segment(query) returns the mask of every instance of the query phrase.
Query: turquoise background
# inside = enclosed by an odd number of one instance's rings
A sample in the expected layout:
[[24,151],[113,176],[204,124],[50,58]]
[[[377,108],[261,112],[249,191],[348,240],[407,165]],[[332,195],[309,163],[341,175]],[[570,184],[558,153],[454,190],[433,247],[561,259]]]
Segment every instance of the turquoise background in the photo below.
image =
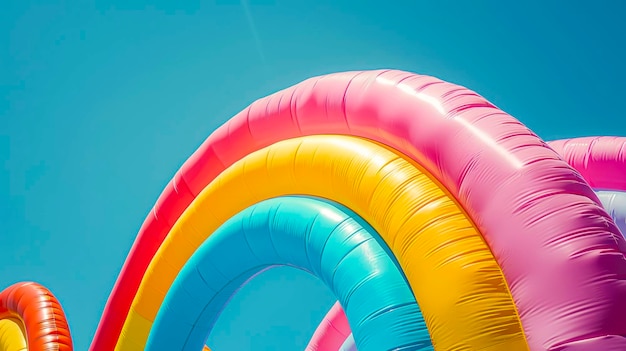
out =
[[[626,2],[618,1],[419,1],[286,0],[268,1],[52,1],[4,0],[0,7],[0,289],[21,280],[33,280],[48,286],[62,302],[70,322],[77,350],[87,349],[109,293],[140,226],[154,202],[173,174],[211,131],[254,100],[315,75],[344,70],[394,68],[432,75],[471,88],[526,124],[544,139],[590,135],[626,135],[623,107],[626,88],[626,25]],[[324,285],[304,273],[287,268],[268,271],[242,290],[225,311],[208,342],[217,350],[277,350],[301,350],[334,299]]]

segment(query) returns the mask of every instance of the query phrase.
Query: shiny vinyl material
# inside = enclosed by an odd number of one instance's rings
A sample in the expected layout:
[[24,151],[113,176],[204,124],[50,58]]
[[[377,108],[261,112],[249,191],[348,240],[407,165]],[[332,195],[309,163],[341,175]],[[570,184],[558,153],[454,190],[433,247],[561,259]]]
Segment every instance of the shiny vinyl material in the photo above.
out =
[[[367,221],[387,244],[389,259],[397,260],[422,311],[435,350],[524,350],[575,351],[626,350],[626,331],[626,241],[620,231],[621,202],[618,193],[626,191],[626,141],[619,137],[589,137],[546,143],[524,125],[470,90],[434,78],[395,70],[343,72],[313,78],[259,100],[216,130],[179,170],[160,197],[140,231],[108,301],[91,347],[91,351],[143,350],[156,316],[177,275],[194,253],[221,226],[239,212],[264,200],[290,195],[312,195],[343,204]],[[71,339],[60,306],[50,309],[48,294],[32,295],[21,288],[11,287],[0,294],[0,341],[5,347],[22,348],[26,342],[31,351],[71,348]],[[344,138],[330,149],[320,145],[334,138]]]
[[59,302],[48,289],[36,283],[26,282],[13,284],[0,293],[0,351],[20,351],[24,350],[39,351],[72,351],[73,347],[70,333],[66,318]]
[[[226,303],[243,284],[262,271],[275,266],[290,266],[306,271],[322,280],[339,299],[345,310],[360,351],[406,350],[433,350],[423,318],[408,285],[395,261],[390,257],[381,240],[371,228],[354,214],[325,201],[298,197],[282,197],[268,200],[252,206],[231,218],[206,240],[187,262],[169,290],[151,330],[146,350],[182,350],[196,351],[200,349]],[[201,205],[196,201],[193,206]]]
[[307,346],[304,351],[318,351],[339,349],[344,342],[351,334],[350,326],[340,303],[336,302],[325,316],[318,326]]
[[[108,302],[92,345],[94,351],[112,349],[119,337],[146,269],[173,225],[197,195],[225,169],[251,152],[288,138],[318,134],[340,134],[355,135],[385,144],[419,163],[458,201],[478,228],[501,267],[515,302],[531,350],[570,349],[592,350],[624,348],[626,302],[616,298],[626,293],[626,285],[620,273],[625,269],[624,255],[626,243],[589,186],[559,155],[522,124],[470,90],[434,78],[398,71],[386,70],[338,73],[314,78],[255,102],[213,133],[185,164],[165,190],[141,230]],[[570,313],[573,305],[585,313]]]
[[[566,139],[548,142],[549,146],[554,147],[584,178],[588,182],[597,188],[615,190],[597,190],[596,192],[603,206],[621,231],[622,235],[626,234],[626,193],[622,191],[615,191],[622,189],[626,186],[626,157],[624,156],[626,148],[626,138],[620,137],[586,137],[580,138]],[[333,333],[318,327],[312,338],[316,343],[326,345],[325,350],[343,350],[340,348],[356,348],[354,340],[350,334],[343,338],[344,342],[343,346],[337,346],[340,342]],[[345,316],[341,307],[336,305],[328,313],[324,320],[333,319],[341,320]]]
[[597,191],[598,196],[604,207],[612,218],[620,230],[622,234],[626,236],[626,192],[614,191]]
[[[216,130],[179,170],[159,198],[140,231],[109,298],[90,351],[144,350],[154,322],[176,278],[201,244],[214,245],[212,234],[238,213],[267,200],[292,195],[309,195],[325,199],[365,220],[373,229],[371,234],[384,238],[387,258],[397,261],[422,311],[435,350],[529,350],[569,351],[626,350],[626,275],[626,241],[619,229],[622,210],[619,192],[626,192],[625,137],[588,137],[546,143],[525,126],[470,90],[434,78],[395,70],[380,70],[337,73],[313,78],[259,100]],[[30,319],[19,319],[10,307],[0,317],[0,343],[20,348],[27,342],[31,351],[66,345],[65,338],[31,338],[51,326],[46,304],[34,304],[40,312]],[[349,336],[336,339],[332,350],[354,347]],[[326,341],[313,335],[318,345]],[[389,328],[404,328],[399,322]]]
[[615,137],[604,136],[600,137],[586,137],[558,140],[549,142],[548,145],[566,160],[570,165],[576,169],[589,184],[592,188],[600,190],[619,190],[626,191],[626,138],[622,137]]
[[223,223],[235,214],[260,201],[278,196],[304,194],[333,200],[353,210],[376,230],[393,252],[409,282],[426,321],[434,346],[446,350],[500,347],[505,344],[518,350],[527,348],[513,301],[497,263],[483,239],[458,206],[434,181],[408,161],[383,146],[355,137],[322,135],[285,140],[246,156],[217,177],[194,201],[192,206],[185,211],[159,249],[145,275],[124,327],[125,332],[118,342],[117,349],[123,350],[144,345],[148,336],[148,331],[167,292],[179,271],[203,241]]

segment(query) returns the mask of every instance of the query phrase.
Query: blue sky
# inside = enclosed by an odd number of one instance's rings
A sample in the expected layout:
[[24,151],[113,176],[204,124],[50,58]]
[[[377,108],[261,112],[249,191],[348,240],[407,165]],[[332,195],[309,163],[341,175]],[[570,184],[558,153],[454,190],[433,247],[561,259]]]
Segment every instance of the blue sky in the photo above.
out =
[[[33,280],[48,286],[62,302],[72,328],[77,351],[88,348],[106,299],[139,228],[158,195],[183,162],[215,128],[256,99],[315,75],[344,70],[394,68],[435,76],[471,88],[523,122],[546,140],[587,135],[626,135],[623,106],[626,89],[625,1],[436,1],[305,0],[193,1],[45,1],[7,0],[0,5],[0,277],[0,289],[18,281]],[[289,350],[301,350],[333,300],[326,288],[311,277],[291,269],[279,269],[264,274],[241,291],[223,315],[209,341],[218,350]]]

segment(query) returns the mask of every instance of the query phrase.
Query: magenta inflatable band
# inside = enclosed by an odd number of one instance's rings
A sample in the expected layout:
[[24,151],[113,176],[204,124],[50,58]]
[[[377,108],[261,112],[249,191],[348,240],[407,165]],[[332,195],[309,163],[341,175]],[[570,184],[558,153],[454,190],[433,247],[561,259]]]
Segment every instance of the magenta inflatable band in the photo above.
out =
[[601,136],[599,137],[587,137],[566,139],[549,142],[548,144],[583,176],[592,188],[599,190],[607,190],[626,191],[626,137],[617,137]]

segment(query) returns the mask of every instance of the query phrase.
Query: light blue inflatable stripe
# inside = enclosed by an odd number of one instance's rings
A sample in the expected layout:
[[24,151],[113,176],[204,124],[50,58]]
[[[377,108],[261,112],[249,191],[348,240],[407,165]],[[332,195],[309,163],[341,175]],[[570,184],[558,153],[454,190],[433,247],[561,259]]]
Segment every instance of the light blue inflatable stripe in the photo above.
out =
[[203,243],[180,272],[166,296],[150,332],[146,350],[201,350],[219,315],[234,293],[250,279],[260,272],[273,266],[288,265],[307,271],[322,280],[334,293],[344,309],[354,335],[355,344],[360,351],[413,350],[433,350],[423,317],[412,293],[400,269],[374,230],[353,212],[329,201],[304,197],[280,197],[256,204],[231,218]]
[[350,334],[346,339],[338,351],[357,351],[357,350],[353,334]]
[[616,224],[623,235],[626,235],[626,192],[614,191],[606,191],[602,190],[596,192],[603,206],[607,212],[613,219]]
[[[626,234],[626,192],[602,190],[595,190],[603,206],[610,216],[611,216],[623,235]],[[356,345],[352,333],[347,338],[344,343],[338,351],[357,351]]]

